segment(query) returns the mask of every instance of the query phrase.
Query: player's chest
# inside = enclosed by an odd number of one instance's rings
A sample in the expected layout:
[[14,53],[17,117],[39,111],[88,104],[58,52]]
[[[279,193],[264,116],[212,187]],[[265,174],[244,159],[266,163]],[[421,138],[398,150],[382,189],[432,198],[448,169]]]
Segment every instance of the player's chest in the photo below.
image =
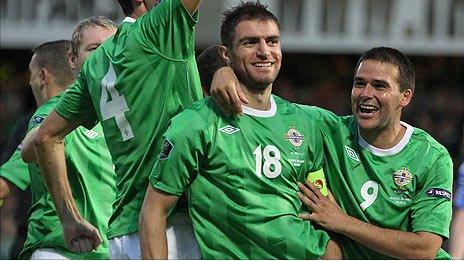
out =
[[264,124],[261,122],[238,122],[220,124],[215,133],[208,159],[208,166],[212,169],[222,168],[224,173],[228,173],[229,175],[256,179],[271,179],[290,178],[294,179],[304,172],[312,169],[314,162],[314,157],[313,153],[315,144],[313,140],[313,136],[306,126],[299,124],[296,120],[291,122],[283,120],[272,124]]
[[416,158],[409,158],[401,155],[389,156],[375,156],[363,149],[359,149],[359,146],[353,146],[345,145],[342,169],[342,179],[347,185],[355,200],[355,204],[364,212],[379,213],[384,213],[386,209],[393,209],[401,212],[408,211],[413,203],[416,193],[419,189],[420,185],[419,179],[426,174],[427,168],[421,160]]

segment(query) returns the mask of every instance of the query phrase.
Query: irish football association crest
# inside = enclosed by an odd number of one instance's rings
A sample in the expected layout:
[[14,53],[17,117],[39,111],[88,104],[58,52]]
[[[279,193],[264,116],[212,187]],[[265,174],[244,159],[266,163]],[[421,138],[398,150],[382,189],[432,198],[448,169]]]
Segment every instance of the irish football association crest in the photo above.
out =
[[394,180],[395,184],[399,189],[404,190],[406,185],[408,185],[413,180],[413,176],[412,175],[407,168],[402,168],[394,173]]
[[293,146],[298,147],[303,143],[304,139],[304,135],[298,131],[295,127],[291,126],[290,127],[286,134],[285,135],[286,140],[288,140]]

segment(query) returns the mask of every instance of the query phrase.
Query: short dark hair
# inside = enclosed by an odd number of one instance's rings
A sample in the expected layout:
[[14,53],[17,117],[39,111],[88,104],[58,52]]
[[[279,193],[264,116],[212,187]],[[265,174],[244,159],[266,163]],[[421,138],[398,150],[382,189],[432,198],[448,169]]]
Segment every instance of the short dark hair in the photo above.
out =
[[68,53],[70,49],[70,41],[66,40],[57,40],[59,41],[47,42],[42,44],[36,47],[31,50],[35,55],[35,65],[39,68],[46,68],[54,77],[55,82],[59,87],[66,88],[72,83],[74,82],[74,74],[70,65],[68,61]]
[[78,51],[80,47],[82,40],[82,36],[85,30],[90,27],[94,27],[97,26],[102,27],[108,29],[117,29],[117,26],[113,21],[106,17],[102,16],[94,16],[81,20],[75,27],[73,33],[71,37],[71,51],[73,55],[78,56]]
[[224,60],[219,51],[220,45],[214,45],[209,47],[202,52],[200,54],[197,58],[197,63],[201,84],[205,92],[209,95],[210,93],[210,89],[212,81],[214,74],[218,69],[227,65],[226,61]]
[[393,48],[387,47],[376,47],[369,50],[362,54],[358,61],[356,66],[355,73],[356,73],[361,63],[366,60],[370,60],[377,61],[394,65],[398,67],[399,74],[398,81],[400,87],[400,91],[402,92],[410,88],[414,93],[415,87],[415,73],[414,68],[412,64],[408,58],[398,50]]
[[221,40],[222,44],[230,48],[233,46],[233,39],[235,35],[235,28],[239,23],[243,21],[258,20],[270,20],[274,21],[280,30],[280,24],[277,18],[273,13],[269,11],[267,6],[262,4],[258,1],[248,1],[246,2],[242,2],[237,6],[229,9],[224,12],[222,21],[221,30]]
[[131,0],[118,0],[118,2],[120,5],[123,11],[124,15],[129,16],[133,13],[135,8]]

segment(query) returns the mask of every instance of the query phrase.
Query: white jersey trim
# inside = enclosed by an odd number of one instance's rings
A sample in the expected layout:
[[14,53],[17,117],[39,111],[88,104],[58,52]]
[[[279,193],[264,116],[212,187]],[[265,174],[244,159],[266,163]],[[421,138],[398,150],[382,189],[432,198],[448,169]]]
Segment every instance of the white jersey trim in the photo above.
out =
[[254,109],[246,106],[242,105],[243,112],[248,115],[253,116],[266,118],[275,116],[277,109],[277,107],[274,99],[272,95],[270,97],[270,109],[266,111]]
[[361,135],[358,126],[358,142],[361,147],[369,151],[375,155],[378,156],[389,156],[394,155],[400,152],[408,143],[409,142],[414,131],[414,128],[410,125],[402,121],[400,122],[402,126],[406,127],[406,131],[404,135],[400,141],[394,146],[391,148],[387,149],[383,149],[375,147],[370,144],[366,141],[365,141]]
[[128,22],[133,23],[137,20],[131,17],[125,17],[123,21],[121,22]]

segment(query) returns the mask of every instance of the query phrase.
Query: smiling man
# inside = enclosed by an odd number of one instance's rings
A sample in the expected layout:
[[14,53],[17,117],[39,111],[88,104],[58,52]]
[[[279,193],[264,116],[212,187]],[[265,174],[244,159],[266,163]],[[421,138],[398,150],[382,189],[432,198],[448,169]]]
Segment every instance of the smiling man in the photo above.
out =
[[298,216],[303,206],[296,195],[298,190],[297,181],[304,181],[309,173],[322,168],[322,139],[310,118],[305,117],[305,111],[299,107],[271,94],[273,83],[280,69],[282,59],[279,22],[276,17],[258,2],[246,2],[225,12],[221,32],[222,45],[220,49],[222,56],[237,74],[249,104],[244,110],[244,117],[225,117],[210,98],[198,102],[172,119],[170,126],[164,135],[164,147],[150,177],[150,181],[140,217],[141,246],[143,258],[167,258],[166,220],[170,210],[183,192],[187,191],[189,207],[195,234],[203,259],[316,259],[322,257],[333,259],[339,257],[333,242],[325,231],[315,229],[311,222],[302,221]]
[[448,238],[452,211],[451,196],[453,171],[451,158],[445,148],[424,131],[401,121],[402,112],[411,101],[415,87],[415,73],[412,65],[406,57],[398,50],[386,47],[378,47],[365,52],[359,60],[355,72],[351,96],[353,116],[339,117],[325,110],[313,107],[310,116],[321,119],[317,125],[323,130],[326,153],[326,166],[327,178],[334,196],[339,205],[325,197],[311,184],[301,185],[302,192],[299,196],[313,212],[302,217],[315,222],[327,229],[345,235],[340,242],[345,259],[386,259],[390,258],[409,259],[445,259],[451,257],[440,248],[444,238]]

